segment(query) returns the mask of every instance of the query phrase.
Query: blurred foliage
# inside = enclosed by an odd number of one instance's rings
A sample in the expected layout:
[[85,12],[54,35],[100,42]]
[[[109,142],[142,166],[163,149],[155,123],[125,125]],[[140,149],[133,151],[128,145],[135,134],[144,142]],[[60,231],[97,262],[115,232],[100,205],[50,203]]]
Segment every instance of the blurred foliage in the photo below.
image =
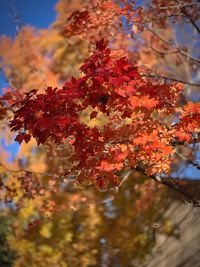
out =
[[13,263],[16,258],[16,254],[13,247],[12,250],[7,239],[11,232],[11,222],[9,217],[5,214],[6,215],[1,214],[0,219],[1,222],[0,227],[0,266],[3,267],[9,267],[13,266]]
[[[35,180],[40,179],[46,187],[52,186],[51,194],[42,192],[33,199],[27,197],[23,202],[23,207],[19,209],[13,203],[11,215],[1,216],[0,235],[0,267],[28,267],[67,267],[134,266],[136,260],[142,260],[152,248],[155,242],[157,232],[167,235],[173,234],[171,222],[167,218],[163,218],[163,214],[171,199],[166,200],[166,190],[136,173],[131,173],[118,191],[114,188],[106,192],[98,192],[88,186],[84,191],[70,181],[66,181],[61,178],[52,180],[49,174],[54,174],[62,176],[69,167],[67,159],[69,151],[56,147],[45,147],[37,148],[35,141],[22,145],[19,153],[12,164],[8,164],[4,158],[5,152],[1,148],[2,162],[6,167],[0,169],[1,179],[5,179],[10,187],[17,191],[19,199],[24,192],[20,191],[16,174],[20,173],[22,168],[37,173]],[[56,6],[57,16],[55,21],[48,29],[38,30],[29,26],[23,27],[15,39],[5,36],[0,37],[0,67],[12,87],[21,92],[26,92],[38,87],[42,92],[47,85],[54,86],[59,86],[72,75],[77,77],[81,75],[78,69],[80,65],[90,52],[89,41],[77,36],[68,38],[63,35],[63,26],[68,16],[77,9],[81,9],[85,1],[59,0]],[[178,65],[174,54],[158,54],[146,45],[141,50],[133,51],[131,44],[134,39],[120,34],[114,37],[119,41],[113,42],[112,47],[129,47],[128,52],[133,61],[140,59],[140,65],[150,66],[157,71],[158,65],[162,73],[166,74],[166,66],[173,61],[171,73],[178,73],[180,78],[191,75],[190,66],[186,60],[184,64]],[[80,114],[81,121],[87,124],[91,127],[95,126],[102,127],[107,118],[99,113],[95,119],[90,120],[91,108]],[[164,47],[151,34],[144,31],[141,35],[142,39],[160,49]],[[2,121],[1,126],[1,137],[8,140],[8,144],[12,138],[6,127],[6,121]],[[162,29],[162,34],[170,39],[174,34],[171,28]],[[54,192],[54,181],[61,190]],[[157,30],[160,26],[155,22],[154,26]],[[157,223],[161,225],[158,229],[154,227]],[[137,32],[138,28],[132,29]],[[6,210],[7,206],[1,209]],[[10,227],[12,222],[12,232]]]
[[[131,174],[128,180],[121,188],[119,192],[94,192],[93,189],[88,188],[87,192],[71,185],[57,193],[53,195],[53,200],[58,204],[58,208],[51,213],[49,218],[43,218],[37,212],[38,200],[30,201],[25,206],[16,212],[13,227],[13,233],[9,237],[9,244],[17,253],[18,257],[13,265],[14,267],[37,266],[41,267],[50,266],[84,266],[118,266],[134,266],[134,261],[139,258],[141,261],[151,249],[155,241],[155,235],[153,226],[156,221],[163,225],[163,229],[159,229],[160,233],[168,234],[169,227],[165,229],[164,219],[162,219],[163,212],[168,204],[165,200],[164,195],[164,191],[160,189],[156,199],[152,199],[151,208],[145,208],[146,196],[142,196],[143,193],[138,193],[138,188],[142,183],[143,178],[135,174]],[[154,190],[159,190],[152,182]],[[136,202],[139,198],[141,203]]]

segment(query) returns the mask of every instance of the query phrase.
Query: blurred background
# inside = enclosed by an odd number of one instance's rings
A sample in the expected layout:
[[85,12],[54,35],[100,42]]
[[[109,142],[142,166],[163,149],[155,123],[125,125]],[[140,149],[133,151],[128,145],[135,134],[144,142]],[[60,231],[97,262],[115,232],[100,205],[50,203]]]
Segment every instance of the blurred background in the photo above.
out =
[[[127,177],[119,189],[114,188],[101,192],[89,186],[83,187],[74,184],[73,179],[57,181],[70,166],[68,159],[70,152],[65,146],[38,146],[34,140],[27,144],[18,145],[8,127],[8,122],[12,115],[8,113],[7,118],[0,121],[0,177],[6,181],[7,187],[16,194],[14,201],[0,202],[0,267],[7,267],[77,267],[137,267],[141,266],[152,267],[156,266],[163,267],[196,267],[200,266],[200,209],[194,207],[179,195],[159,185],[136,172],[121,173]],[[199,47],[200,41],[198,29],[199,21],[199,2],[180,1],[181,5],[187,4],[188,17],[181,8],[163,8],[168,4],[163,1],[115,1],[120,5],[139,13],[133,22],[127,14],[117,20],[115,10],[109,10],[104,17],[97,17],[101,22],[95,30],[76,35],[66,33],[67,18],[76,10],[83,10],[88,1],[80,0],[48,0],[43,1],[11,0],[0,0],[0,94],[8,91],[24,93],[36,88],[43,92],[47,86],[59,87],[72,76],[80,77],[79,67],[91,52],[97,37],[108,37],[112,49],[128,56],[129,60],[145,69],[150,67],[154,75],[165,77],[165,83],[174,79],[184,83],[184,91],[182,103],[189,101],[199,102],[200,98]],[[178,147],[180,157],[175,158],[172,168],[172,177],[198,198],[200,198],[200,171],[188,162],[192,153],[198,164],[200,153],[199,143],[194,147]],[[19,178],[24,170],[29,173],[30,183],[42,183],[51,190],[22,200],[22,195]],[[80,119],[91,127],[95,125],[103,127],[105,118],[101,114],[91,121],[90,116],[91,110],[85,110]],[[177,6],[177,1],[169,1],[168,6]],[[90,12],[99,13],[91,7]],[[189,17],[196,23],[197,29]],[[110,21],[105,20],[109,17]]]

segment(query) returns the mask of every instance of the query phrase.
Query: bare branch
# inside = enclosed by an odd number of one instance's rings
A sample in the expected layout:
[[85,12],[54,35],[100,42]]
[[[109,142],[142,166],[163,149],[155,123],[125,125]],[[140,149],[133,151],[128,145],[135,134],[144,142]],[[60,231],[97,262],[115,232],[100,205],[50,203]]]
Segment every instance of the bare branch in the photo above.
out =
[[175,0],[178,4],[182,11],[182,13],[186,15],[186,16],[197,31],[200,35],[200,29],[189,13],[186,11],[186,7],[187,6],[183,5],[182,4],[179,0]]
[[196,58],[192,56],[186,52],[173,42],[173,43],[163,37],[163,36],[161,37],[158,33],[146,26],[144,27],[149,31],[155,36],[163,42],[173,48],[178,52],[180,53],[191,60],[197,62],[198,64],[200,63],[200,59]]
[[161,79],[173,81],[178,82],[192,86],[200,87],[200,84],[187,81],[184,81],[177,78],[169,77],[163,75],[155,74],[141,74],[142,77],[150,78]]
[[[151,179],[161,184],[162,184],[167,187],[180,194],[185,198],[190,201],[191,204],[195,207],[200,207],[200,200],[196,199],[192,194],[187,191],[182,187],[178,184],[172,181],[174,180],[174,179],[170,177],[166,178],[164,178],[158,175],[150,175],[152,176],[147,176]],[[145,171],[142,168],[138,167],[137,166],[136,170],[144,175],[145,175]]]
[[[162,9],[167,9],[180,8],[180,6],[178,3],[177,5],[167,6],[157,7],[155,10],[159,9],[164,10]],[[192,2],[194,3],[189,3],[181,6],[184,8],[191,6],[192,6],[198,3],[199,2]]]

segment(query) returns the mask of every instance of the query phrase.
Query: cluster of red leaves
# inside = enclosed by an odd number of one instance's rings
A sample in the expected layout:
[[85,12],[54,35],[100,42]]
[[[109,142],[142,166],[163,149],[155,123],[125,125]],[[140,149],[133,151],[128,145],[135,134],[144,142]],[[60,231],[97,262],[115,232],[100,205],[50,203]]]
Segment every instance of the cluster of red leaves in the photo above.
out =
[[145,8],[145,3],[141,6],[136,6],[134,2],[123,0],[116,1],[108,0],[87,0],[82,10],[74,11],[68,19],[63,31],[64,35],[67,37],[78,35],[91,40],[96,40],[99,38],[108,38],[108,36],[114,35],[116,27],[119,29],[128,31],[131,35],[133,37],[132,33],[134,33],[134,28],[143,32],[146,22],[157,22],[162,27],[169,27],[168,17],[175,21],[179,20],[181,23],[184,19],[184,16],[189,17],[195,22],[198,18],[198,3],[196,3],[191,0],[181,0],[178,2],[171,0],[166,3],[166,1],[156,0],[152,0],[152,8]]
[[0,104],[0,120],[2,120],[6,117],[7,113],[7,108],[5,108],[3,103],[1,101]]
[[[199,104],[190,103],[184,107],[179,106],[179,97],[182,91],[180,84],[171,84],[171,85],[156,83],[143,78],[140,74],[138,68],[129,63],[125,57],[114,58],[104,39],[96,43],[96,49],[80,68],[84,75],[79,79],[73,78],[60,89],[53,89],[49,87],[44,94],[38,94],[36,90],[27,93],[25,98],[16,104],[15,108],[14,117],[10,124],[11,129],[18,132],[16,139],[20,144],[23,140],[28,143],[31,136],[35,137],[38,144],[47,142],[68,143],[73,147],[73,153],[70,160],[75,164],[70,171],[75,172],[79,182],[90,182],[102,189],[110,183],[118,186],[120,182],[117,172],[125,166],[133,168],[139,167],[145,170],[148,175],[159,173],[169,173],[170,165],[174,151],[173,143],[178,141],[192,142],[198,138],[199,124]],[[88,107],[91,106],[96,110],[103,112],[109,119],[107,124],[102,128],[95,127],[91,128],[79,121],[79,113]],[[97,111],[91,113],[91,118],[95,118]]]
[[13,91],[9,88],[5,89],[3,88],[4,95],[2,96],[0,96],[0,120],[2,120],[7,117],[7,113],[9,109],[9,107],[13,105],[15,103],[21,100],[23,96],[17,91]]
[[177,129],[175,133],[176,136],[180,141],[185,142],[191,143],[194,140],[199,141],[200,123],[200,103],[196,103],[188,102],[184,107],[181,115],[181,119],[178,125],[177,124]]
[[101,37],[107,36],[111,34],[111,30],[116,23],[119,23],[119,16],[123,14],[123,9],[113,1],[107,0],[89,0],[85,7],[82,11],[75,11],[68,19],[63,32],[66,37],[69,37],[77,35],[85,37],[92,39],[103,38]]

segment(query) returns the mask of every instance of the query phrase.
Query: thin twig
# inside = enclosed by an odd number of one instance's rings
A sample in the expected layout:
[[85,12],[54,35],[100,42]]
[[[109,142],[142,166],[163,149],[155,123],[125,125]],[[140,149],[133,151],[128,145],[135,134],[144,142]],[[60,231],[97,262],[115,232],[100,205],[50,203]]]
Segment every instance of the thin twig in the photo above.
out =
[[188,19],[189,19],[191,23],[197,31],[200,35],[200,29],[196,23],[190,15],[186,10],[186,6],[182,5],[182,3],[178,0],[174,0],[177,2],[181,9],[183,14],[185,14]]
[[[157,6],[155,10],[160,9],[169,9],[176,8],[180,8],[180,7],[179,3],[178,5],[166,6],[158,7]],[[190,3],[183,5],[181,6],[185,8],[191,6],[192,6],[198,3],[199,2],[192,2],[194,3]]]
[[200,63],[200,59],[193,57],[189,54],[183,50],[177,45],[173,42],[173,43],[163,37],[163,36],[161,37],[158,33],[146,26],[144,27],[159,39],[166,44],[173,47],[174,45],[174,49],[178,50],[176,51],[180,53],[191,60],[196,62],[199,63]]
[[155,74],[141,74],[142,77],[151,78],[159,79],[163,79],[173,81],[178,82],[192,86],[200,87],[200,84],[190,82],[181,80],[177,78],[168,77],[163,75]]
[[47,176],[51,177],[51,176],[59,178],[67,178],[67,176],[57,174],[48,172],[33,172],[29,170],[21,169],[14,170],[10,169],[6,166],[4,164],[0,163],[0,166],[5,169],[8,173],[13,173],[17,174],[22,173],[34,175],[39,176]]

